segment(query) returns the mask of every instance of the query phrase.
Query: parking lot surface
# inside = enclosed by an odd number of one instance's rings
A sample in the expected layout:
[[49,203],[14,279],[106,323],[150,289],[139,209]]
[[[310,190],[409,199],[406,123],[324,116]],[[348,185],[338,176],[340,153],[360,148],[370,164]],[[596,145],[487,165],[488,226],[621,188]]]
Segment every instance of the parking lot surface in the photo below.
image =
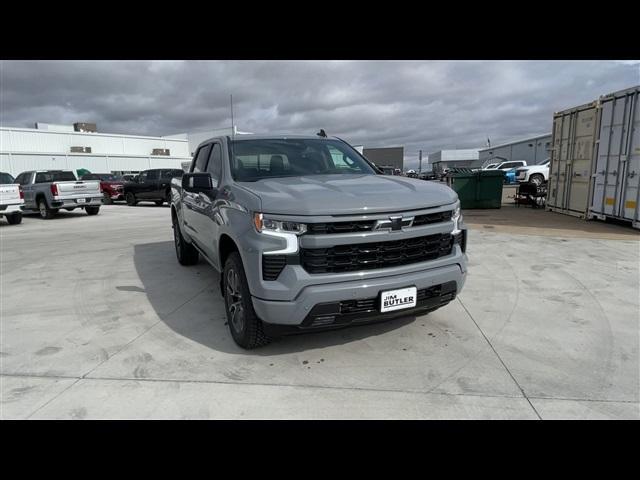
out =
[[235,345],[229,334],[215,271],[203,262],[188,268],[178,265],[173,247],[169,208],[142,204],[135,208],[122,205],[103,206],[98,216],[90,217],[82,212],[63,212],[48,222],[29,215],[16,227],[0,221],[1,265],[0,345],[1,419],[127,419],[131,418],[212,419],[559,419],[640,419],[639,378],[639,234],[629,228],[583,221],[540,210],[509,207],[494,211],[465,212],[469,229],[469,274],[463,293],[449,305],[431,314],[330,332],[285,338],[258,350],[244,351]]

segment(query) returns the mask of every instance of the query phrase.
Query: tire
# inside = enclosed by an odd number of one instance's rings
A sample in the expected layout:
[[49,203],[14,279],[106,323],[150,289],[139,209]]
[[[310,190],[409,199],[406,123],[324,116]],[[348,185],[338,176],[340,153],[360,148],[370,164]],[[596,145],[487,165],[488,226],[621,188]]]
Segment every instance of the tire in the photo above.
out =
[[164,202],[163,200],[156,200],[155,203],[156,206],[162,206]]
[[41,218],[46,219],[52,219],[57,211],[58,210],[50,209],[48,206],[45,199],[41,198],[38,202],[38,207],[40,214]]
[[534,184],[537,185],[541,185],[543,182],[544,184],[544,179],[543,175],[538,174],[534,174],[530,176],[529,182]]
[[100,206],[86,206],[85,209],[86,213],[91,216],[99,214]]
[[262,322],[257,316],[254,310],[241,258],[238,252],[232,252],[226,260],[223,272],[223,287],[227,320],[230,332],[236,344],[245,349],[252,349],[268,344],[271,340],[264,331]]
[[15,225],[16,224],[20,224],[22,221],[22,213],[18,212],[11,215],[7,215],[6,217],[9,224]]
[[174,244],[178,261],[181,265],[186,266],[195,265],[199,260],[199,253],[195,247],[187,242],[182,235],[175,215],[172,222],[174,233]]
[[103,203],[106,205],[111,205],[113,202],[111,198],[108,194],[105,193],[103,196]]
[[137,200],[135,196],[132,192],[128,192],[125,197],[127,205],[130,206],[136,206],[137,204]]

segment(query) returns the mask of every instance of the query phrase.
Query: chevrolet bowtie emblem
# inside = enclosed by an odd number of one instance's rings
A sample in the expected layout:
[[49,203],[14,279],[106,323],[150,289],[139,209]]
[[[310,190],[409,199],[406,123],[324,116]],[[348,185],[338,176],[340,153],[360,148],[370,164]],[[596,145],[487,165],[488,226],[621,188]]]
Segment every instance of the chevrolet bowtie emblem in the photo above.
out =
[[414,221],[414,217],[404,217],[399,215],[397,216],[390,216],[388,220],[377,220],[375,224],[373,229],[376,230],[389,229],[392,231],[398,231],[405,227],[411,227]]

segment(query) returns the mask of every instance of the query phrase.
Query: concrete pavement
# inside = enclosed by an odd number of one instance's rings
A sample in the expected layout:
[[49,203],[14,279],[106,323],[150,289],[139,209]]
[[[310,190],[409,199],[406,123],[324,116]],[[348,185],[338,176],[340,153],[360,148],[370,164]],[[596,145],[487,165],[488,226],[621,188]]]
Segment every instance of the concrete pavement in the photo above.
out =
[[606,232],[570,234],[573,219],[541,228],[554,213],[521,208],[530,219],[526,225],[510,225],[516,211],[490,211],[498,230],[472,218],[484,212],[466,212],[472,227],[469,239],[470,273],[464,290],[457,300],[430,315],[330,332],[286,338],[250,353],[234,345],[227,328],[215,271],[202,261],[194,267],[181,267],[175,259],[168,208],[142,204],[138,207],[104,206],[95,218],[80,212],[64,212],[50,222],[27,216],[20,226],[0,225],[1,304],[0,309],[0,381],[2,418],[531,418],[639,418],[639,242],[637,232],[608,224]]

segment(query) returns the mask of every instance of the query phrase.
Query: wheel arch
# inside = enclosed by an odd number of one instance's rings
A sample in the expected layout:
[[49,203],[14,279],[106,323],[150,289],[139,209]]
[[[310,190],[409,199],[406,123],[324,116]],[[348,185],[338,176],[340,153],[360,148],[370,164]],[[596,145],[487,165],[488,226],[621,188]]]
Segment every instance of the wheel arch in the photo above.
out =
[[220,268],[220,281],[219,283],[221,294],[224,298],[224,266],[226,261],[230,254],[234,252],[238,252],[241,257],[240,249],[237,244],[232,237],[225,233],[222,233],[219,239],[218,246],[218,257]]

